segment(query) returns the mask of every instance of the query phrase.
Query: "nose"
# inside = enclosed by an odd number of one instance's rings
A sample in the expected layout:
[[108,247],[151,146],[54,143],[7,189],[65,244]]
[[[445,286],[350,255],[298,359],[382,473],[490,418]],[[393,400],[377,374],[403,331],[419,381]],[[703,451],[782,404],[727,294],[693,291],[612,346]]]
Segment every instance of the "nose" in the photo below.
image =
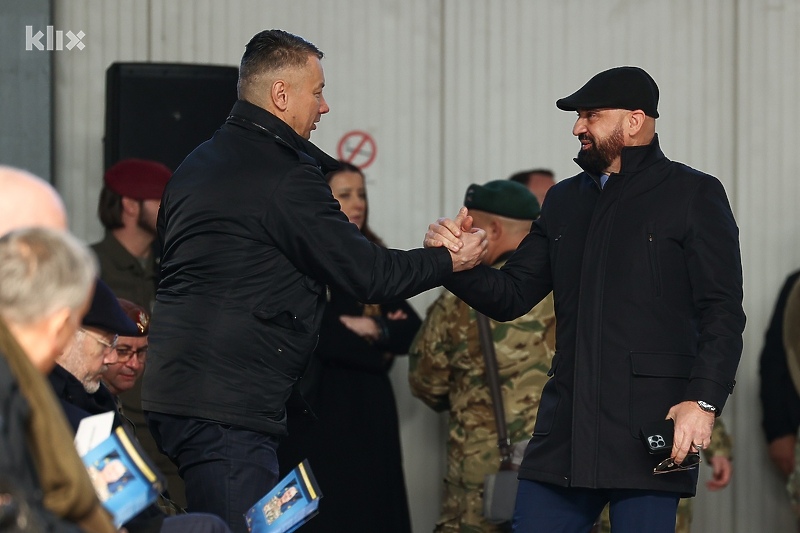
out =
[[330,109],[324,96],[322,96],[320,102],[320,106],[319,111],[320,115],[328,113]]
[[577,136],[588,131],[585,124],[585,119],[581,117],[578,117],[573,127],[572,131],[573,135],[577,137]]

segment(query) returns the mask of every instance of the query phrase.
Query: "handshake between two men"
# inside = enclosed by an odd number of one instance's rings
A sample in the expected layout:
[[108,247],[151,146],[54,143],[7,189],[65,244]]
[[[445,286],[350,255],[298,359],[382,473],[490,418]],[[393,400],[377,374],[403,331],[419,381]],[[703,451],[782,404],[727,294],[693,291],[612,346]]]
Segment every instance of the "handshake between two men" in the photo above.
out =
[[438,218],[436,223],[430,224],[423,242],[424,248],[446,247],[450,253],[453,264],[453,271],[457,272],[470,269],[480,263],[486,254],[488,245],[486,232],[479,228],[473,228],[473,217],[469,215],[467,207],[461,207],[454,221],[448,218]]

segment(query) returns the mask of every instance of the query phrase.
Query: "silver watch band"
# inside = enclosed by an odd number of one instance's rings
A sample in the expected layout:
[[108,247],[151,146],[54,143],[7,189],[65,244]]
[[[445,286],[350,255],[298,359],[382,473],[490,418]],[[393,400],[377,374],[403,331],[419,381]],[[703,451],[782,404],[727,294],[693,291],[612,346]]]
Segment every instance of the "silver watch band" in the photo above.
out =
[[697,403],[700,408],[704,411],[712,413],[716,413],[718,411],[717,410],[716,406],[701,400],[698,400]]

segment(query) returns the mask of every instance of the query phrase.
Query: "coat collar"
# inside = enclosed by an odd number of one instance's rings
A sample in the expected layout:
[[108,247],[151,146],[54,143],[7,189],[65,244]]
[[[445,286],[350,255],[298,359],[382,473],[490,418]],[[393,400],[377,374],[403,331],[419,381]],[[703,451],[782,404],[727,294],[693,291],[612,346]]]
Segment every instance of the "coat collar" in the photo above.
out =
[[327,154],[315,145],[297,134],[289,125],[265,109],[243,100],[236,101],[226,123],[235,123],[251,130],[265,132],[275,137],[279,141],[295,150],[312,158],[324,175],[333,170],[337,170],[340,166],[337,160]]
[[[661,160],[666,159],[660,148],[657,134],[655,134],[653,139],[650,144],[641,146],[630,146],[622,148],[621,159],[621,168],[619,174],[631,174],[639,172]],[[585,170],[583,170],[599,183],[599,177]],[[576,157],[574,161],[583,168]]]

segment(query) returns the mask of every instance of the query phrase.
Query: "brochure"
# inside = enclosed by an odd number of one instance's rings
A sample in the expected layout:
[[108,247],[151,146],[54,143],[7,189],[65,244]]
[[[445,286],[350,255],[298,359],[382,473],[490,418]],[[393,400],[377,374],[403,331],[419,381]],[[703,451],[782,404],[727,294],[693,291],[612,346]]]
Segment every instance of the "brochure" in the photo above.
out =
[[118,427],[111,435],[83,456],[83,460],[98,496],[103,505],[114,516],[114,524],[118,528],[138,514],[145,508],[155,502],[164,485],[164,477],[155,467],[134,438],[124,427]]
[[260,500],[245,514],[248,530],[252,533],[288,533],[294,531],[318,513],[319,500],[322,496],[307,460],[304,460],[286,476],[266,495]]

